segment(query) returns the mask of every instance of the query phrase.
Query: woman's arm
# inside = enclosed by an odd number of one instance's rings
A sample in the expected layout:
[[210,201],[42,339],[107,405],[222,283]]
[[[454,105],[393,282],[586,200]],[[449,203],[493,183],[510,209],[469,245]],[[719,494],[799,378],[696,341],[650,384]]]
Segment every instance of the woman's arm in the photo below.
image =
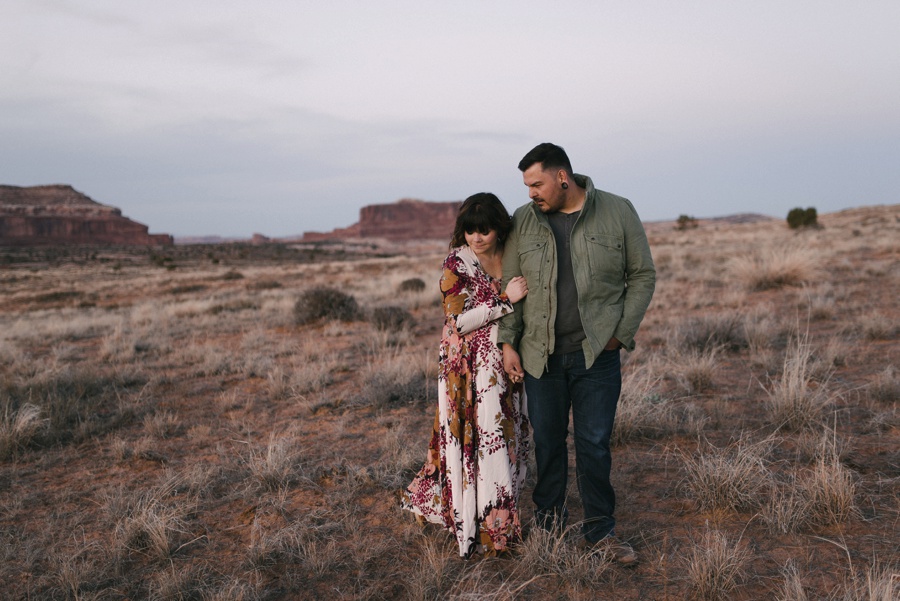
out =
[[495,296],[496,302],[489,304],[480,303],[476,306],[469,309],[465,308],[466,302],[472,293],[467,286],[468,276],[464,273],[462,264],[457,258],[451,257],[445,262],[440,284],[443,297],[443,308],[445,315],[452,323],[460,335],[468,334],[508,313],[513,312],[513,305],[505,295]]

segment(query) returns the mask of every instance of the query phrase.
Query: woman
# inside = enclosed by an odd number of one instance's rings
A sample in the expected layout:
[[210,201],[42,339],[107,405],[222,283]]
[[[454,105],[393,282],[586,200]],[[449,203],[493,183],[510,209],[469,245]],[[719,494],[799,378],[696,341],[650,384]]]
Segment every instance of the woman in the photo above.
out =
[[513,311],[513,305],[527,295],[527,284],[521,276],[510,281],[504,294],[500,290],[503,243],[511,228],[511,218],[498,198],[488,192],[472,195],[461,205],[440,282],[445,320],[441,341],[437,414],[425,464],[401,497],[402,507],[453,532],[458,542],[460,555],[467,558],[475,551],[494,556],[522,539],[517,500],[525,478],[528,426],[522,384],[511,384],[503,368],[502,353],[496,345],[498,318]]

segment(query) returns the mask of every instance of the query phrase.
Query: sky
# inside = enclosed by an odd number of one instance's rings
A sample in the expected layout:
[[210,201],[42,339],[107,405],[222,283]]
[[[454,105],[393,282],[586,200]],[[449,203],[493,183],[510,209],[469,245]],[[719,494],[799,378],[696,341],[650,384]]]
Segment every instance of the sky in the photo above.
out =
[[596,187],[630,198],[645,221],[754,212],[781,218],[793,207],[815,207],[820,214],[858,206],[898,203],[900,184],[900,2],[813,0],[558,1],[300,0],[4,0],[0,5],[0,185],[66,184],[158,232],[184,236],[280,237],[347,226],[358,221],[360,207],[411,198],[433,201],[461,200],[475,192],[494,191],[511,211],[528,200],[517,163],[535,144],[550,141],[566,148],[576,172],[590,175]]

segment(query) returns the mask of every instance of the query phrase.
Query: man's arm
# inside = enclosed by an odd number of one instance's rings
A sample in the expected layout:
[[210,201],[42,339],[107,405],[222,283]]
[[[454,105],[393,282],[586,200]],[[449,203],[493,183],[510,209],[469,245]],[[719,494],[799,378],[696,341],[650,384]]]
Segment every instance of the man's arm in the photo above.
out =
[[[499,345],[508,344],[515,350],[518,346],[523,327],[523,318],[520,301],[513,312],[503,316],[499,321],[498,340]],[[518,234],[515,222],[504,246],[503,265],[503,288],[505,288],[513,278],[523,275],[520,266],[518,248]]]
[[633,206],[628,202],[626,209],[622,211],[623,229],[625,236],[626,264],[626,279],[627,287],[625,296],[623,316],[618,325],[614,334],[614,340],[618,340],[625,349],[633,350],[635,346],[634,338],[651,300],[655,287],[656,273],[647,236],[639,217]]

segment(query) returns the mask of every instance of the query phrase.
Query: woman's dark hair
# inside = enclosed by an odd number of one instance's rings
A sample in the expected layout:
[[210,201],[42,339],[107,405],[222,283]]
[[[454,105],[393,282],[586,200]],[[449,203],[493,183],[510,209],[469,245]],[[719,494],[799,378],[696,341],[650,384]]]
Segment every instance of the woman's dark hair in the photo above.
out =
[[526,154],[519,163],[518,167],[520,171],[524,172],[535,163],[541,163],[541,170],[563,170],[570,175],[573,173],[570,161],[564,149],[557,145],[547,142],[538,145]]
[[497,196],[491,193],[482,192],[472,195],[464,201],[459,210],[450,244],[451,249],[465,244],[465,234],[476,232],[486,234],[493,230],[497,232],[498,242],[502,247],[512,227],[512,220],[507,210]]

